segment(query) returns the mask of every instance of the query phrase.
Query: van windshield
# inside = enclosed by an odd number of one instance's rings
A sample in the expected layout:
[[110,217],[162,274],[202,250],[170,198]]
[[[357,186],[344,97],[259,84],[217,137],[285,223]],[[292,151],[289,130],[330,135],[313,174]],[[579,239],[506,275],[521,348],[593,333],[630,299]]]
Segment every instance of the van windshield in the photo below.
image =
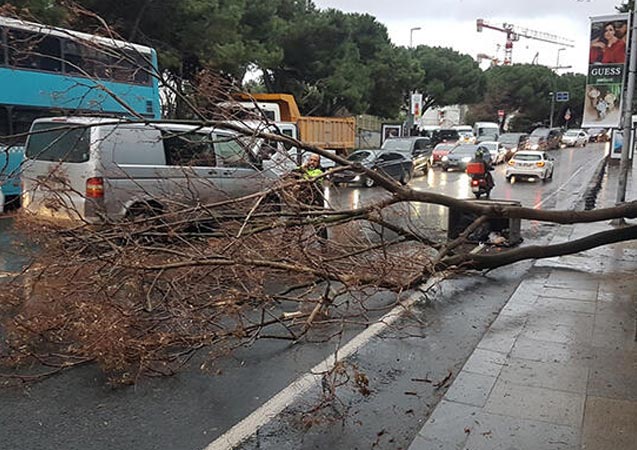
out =
[[90,140],[90,134],[89,129],[85,127],[79,128],[73,128],[73,125],[65,123],[44,123],[35,123],[31,130],[30,136],[27,140],[25,153],[27,158],[37,160],[76,163],[81,163],[89,160],[90,150],[89,142]]

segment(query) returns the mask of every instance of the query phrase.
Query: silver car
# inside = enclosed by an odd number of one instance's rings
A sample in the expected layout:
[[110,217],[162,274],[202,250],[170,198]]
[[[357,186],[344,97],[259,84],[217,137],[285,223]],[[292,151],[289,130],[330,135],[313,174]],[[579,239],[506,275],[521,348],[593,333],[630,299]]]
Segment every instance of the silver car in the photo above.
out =
[[580,129],[572,129],[565,132],[561,139],[561,147],[570,147],[585,146],[589,140],[589,135],[584,130]]

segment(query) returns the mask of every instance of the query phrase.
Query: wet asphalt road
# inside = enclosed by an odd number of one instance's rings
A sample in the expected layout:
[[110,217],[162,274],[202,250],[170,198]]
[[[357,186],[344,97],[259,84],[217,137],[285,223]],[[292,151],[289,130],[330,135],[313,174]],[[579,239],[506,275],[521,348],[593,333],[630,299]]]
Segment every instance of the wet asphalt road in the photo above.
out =
[[[306,343],[291,345],[287,342],[260,341],[212,367],[209,374],[194,368],[172,378],[146,380],[134,387],[112,388],[106,385],[98,370],[92,367],[80,368],[31,386],[0,390],[0,449],[202,449],[332,352],[337,343]],[[306,414],[315,404],[321,390],[318,386],[242,446],[247,449],[406,448],[445,390],[434,388],[433,384],[458,371],[486,329],[530,267],[530,263],[520,263],[491,273],[486,277],[469,277],[443,284],[439,293],[428,302],[419,303],[410,314],[362,348],[347,364],[351,371],[355,367],[369,378],[370,395],[362,395],[347,386],[337,391],[338,399],[335,407]],[[582,149],[568,149],[552,152],[557,159],[554,180],[548,183],[527,183],[505,184],[502,165],[495,172],[496,188],[491,197],[521,201],[526,206],[556,209],[569,208],[582,193],[601,155],[601,146],[589,146]],[[418,189],[429,189],[465,198],[470,196],[466,174],[434,170],[426,177],[415,178],[410,185]],[[22,254],[7,253],[14,245],[15,231],[10,231],[10,219],[0,219],[0,271],[17,271]],[[382,195],[379,189],[341,188],[329,193],[335,205],[356,206]],[[422,204],[416,211],[420,225],[445,233],[446,209]],[[542,242],[549,237],[554,227],[525,222],[522,233],[529,242]],[[352,326],[344,332],[343,342],[362,330]],[[301,426],[300,417],[310,418],[313,426],[307,431]],[[392,298],[378,298],[379,305],[389,303]],[[531,275],[542,276],[533,269]]]

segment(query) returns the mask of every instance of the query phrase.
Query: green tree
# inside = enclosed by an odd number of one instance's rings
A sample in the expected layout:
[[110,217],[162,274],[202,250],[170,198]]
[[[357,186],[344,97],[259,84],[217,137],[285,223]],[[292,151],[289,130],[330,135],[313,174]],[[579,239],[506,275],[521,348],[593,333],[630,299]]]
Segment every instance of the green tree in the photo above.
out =
[[472,106],[470,110],[470,118],[474,120],[488,120],[492,121],[496,119],[498,110],[504,110],[507,115],[513,117],[510,123],[510,128],[515,131],[526,131],[538,123],[549,123],[551,100],[551,92],[566,91],[571,95],[568,103],[555,102],[553,123],[558,126],[565,125],[564,114],[570,108],[572,118],[569,122],[570,127],[580,123],[583,110],[586,75],[569,73],[559,76],[546,66],[523,64],[517,64],[510,66],[498,66],[488,69],[485,73],[487,80],[487,90],[484,101]]
[[469,104],[478,102],[482,99],[485,88],[485,76],[476,61],[468,55],[461,54],[449,48],[420,46],[412,50],[414,61],[422,70],[420,77],[412,87],[423,93],[423,111],[435,106],[442,106],[456,104]]
[[550,97],[549,93],[555,90],[557,76],[547,67],[538,65],[522,64],[515,64],[510,66],[498,66],[492,67],[485,71],[486,81],[486,92],[484,101],[471,107],[470,116],[474,121],[481,120],[488,120],[492,121],[496,119],[498,110],[504,110],[506,114],[515,116],[510,126],[517,131],[528,128],[535,123],[547,121],[550,113]]
[[[396,115],[400,101],[383,102],[394,93],[398,99],[401,95],[400,76],[404,71],[391,72],[391,63],[401,64],[392,53],[393,48],[389,40],[386,28],[373,17],[365,14],[347,14],[333,9],[325,11],[313,10],[289,24],[285,34],[278,38],[284,57],[274,66],[263,65],[264,83],[270,92],[289,92],[295,94],[303,111],[309,114],[319,114],[332,115],[340,112],[355,113],[370,112],[382,115]],[[379,99],[377,94],[382,91],[384,95]]]

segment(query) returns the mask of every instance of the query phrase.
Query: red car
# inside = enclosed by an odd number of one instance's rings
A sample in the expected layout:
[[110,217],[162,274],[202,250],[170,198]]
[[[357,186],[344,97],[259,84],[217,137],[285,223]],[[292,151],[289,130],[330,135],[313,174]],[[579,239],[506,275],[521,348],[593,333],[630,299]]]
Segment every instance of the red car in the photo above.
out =
[[441,159],[449,153],[457,144],[455,143],[440,143],[433,148],[432,155],[432,166],[441,164]]

